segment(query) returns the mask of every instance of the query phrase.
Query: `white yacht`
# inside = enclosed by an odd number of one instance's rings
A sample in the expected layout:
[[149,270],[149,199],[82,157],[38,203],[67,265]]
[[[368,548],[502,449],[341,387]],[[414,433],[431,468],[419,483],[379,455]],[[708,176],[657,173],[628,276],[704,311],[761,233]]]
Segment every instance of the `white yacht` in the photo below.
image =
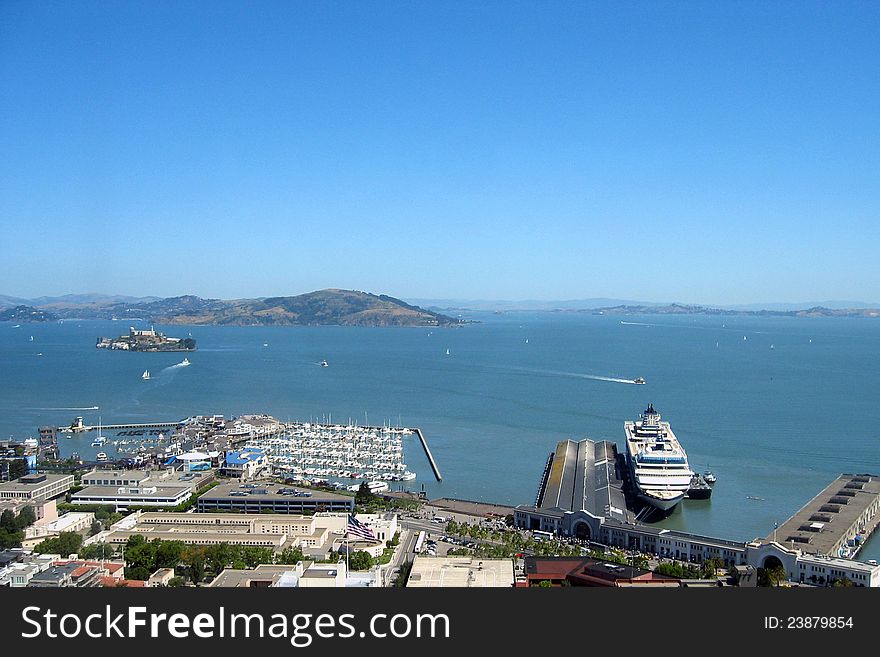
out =
[[681,501],[687,492],[695,473],[689,467],[686,453],[672,431],[668,422],[661,422],[660,415],[650,403],[648,407],[642,414],[639,421],[627,421],[624,425],[626,437],[627,459],[636,491],[640,500],[664,512],[669,512]]
[[96,456],[96,461],[100,462],[104,462],[108,461],[108,457],[106,453],[102,452],[98,452]]
[[142,379],[147,380],[149,380],[151,377],[149,370],[145,370],[142,375]]
[[182,366],[186,366],[190,365],[190,361],[185,357],[181,363],[178,365]]

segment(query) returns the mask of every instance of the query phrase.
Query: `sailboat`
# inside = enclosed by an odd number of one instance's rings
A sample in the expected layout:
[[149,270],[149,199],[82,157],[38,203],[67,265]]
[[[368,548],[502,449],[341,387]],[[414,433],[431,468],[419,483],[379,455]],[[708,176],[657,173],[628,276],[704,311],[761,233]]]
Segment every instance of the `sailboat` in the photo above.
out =
[[99,416],[99,421],[97,431],[97,435],[91,444],[91,446],[103,446],[107,441],[106,437],[101,435],[101,420]]
[[447,347],[445,355],[449,356],[450,355],[450,351]]
[[34,337],[32,334],[29,339],[29,341],[34,341]]
[[142,375],[142,379],[147,380],[148,380],[151,378],[149,370],[145,370]]

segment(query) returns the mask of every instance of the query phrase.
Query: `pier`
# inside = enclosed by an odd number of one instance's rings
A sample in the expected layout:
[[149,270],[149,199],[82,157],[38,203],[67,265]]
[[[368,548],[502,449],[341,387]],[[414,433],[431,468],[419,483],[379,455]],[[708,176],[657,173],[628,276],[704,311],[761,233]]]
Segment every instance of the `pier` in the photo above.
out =
[[[99,429],[108,431],[115,430],[165,428],[172,429],[182,425],[180,420],[175,422],[159,422],[137,423],[107,424],[101,424]],[[58,433],[85,433],[98,430],[99,425],[91,425],[75,424],[68,427],[58,429]]]
[[871,475],[842,474],[790,518],[779,526],[767,539],[775,541],[787,547],[829,557],[853,558],[880,522],[880,478]]
[[431,452],[427,442],[420,428],[414,428],[413,430],[418,436],[427,457],[437,481],[442,481],[442,476]]

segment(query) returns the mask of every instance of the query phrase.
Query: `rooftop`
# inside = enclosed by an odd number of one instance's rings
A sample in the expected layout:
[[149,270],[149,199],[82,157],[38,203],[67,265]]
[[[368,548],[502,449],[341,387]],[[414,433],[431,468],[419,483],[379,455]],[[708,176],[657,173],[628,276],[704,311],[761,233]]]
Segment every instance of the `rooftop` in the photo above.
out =
[[420,555],[415,557],[407,584],[407,588],[438,587],[469,587],[473,588],[502,587],[512,587],[514,583],[513,561],[509,559],[486,559],[468,556],[460,557],[429,557]]
[[880,477],[872,475],[842,474],[768,536],[766,540],[770,541],[774,540],[788,547],[794,547],[808,553],[837,556],[836,550],[840,543],[870,506],[875,503],[880,495]]
[[327,500],[352,501],[352,497],[330,492],[318,491],[270,482],[256,482],[249,484],[234,482],[219,485],[200,496],[200,500],[239,499],[243,501],[254,500],[277,500],[292,501]]
[[544,509],[556,508],[574,512],[584,510],[597,517],[609,517],[625,522],[630,520],[623,491],[623,482],[617,472],[617,450],[613,442],[585,440],[577,441],[565,440],[559,442],[553,457],[548,477],[538,496],[538,507]]

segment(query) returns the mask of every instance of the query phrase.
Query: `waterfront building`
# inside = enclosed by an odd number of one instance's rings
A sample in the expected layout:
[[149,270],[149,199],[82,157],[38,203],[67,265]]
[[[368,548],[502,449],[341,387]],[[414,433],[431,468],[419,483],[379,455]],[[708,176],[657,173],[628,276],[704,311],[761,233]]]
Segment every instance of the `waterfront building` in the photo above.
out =
[[224,476],[235,477],[244,480],[250,480],[266,472],[269,467],[269,462],[268,457],[264,451],[254,448],[247,448],[240,450],[231,450],[226,452],[221,472]]
[[565,440],[557,444],[556,450],[549,455],[542,476],[535,504],[517,506],[514,510],[514,523],[517,527],[568,536],[574,536],[587,540],[596,540],[605,521],[610,519],[623,523],[634,523],[634,516],[627,509],[616,446],[611,441]]

